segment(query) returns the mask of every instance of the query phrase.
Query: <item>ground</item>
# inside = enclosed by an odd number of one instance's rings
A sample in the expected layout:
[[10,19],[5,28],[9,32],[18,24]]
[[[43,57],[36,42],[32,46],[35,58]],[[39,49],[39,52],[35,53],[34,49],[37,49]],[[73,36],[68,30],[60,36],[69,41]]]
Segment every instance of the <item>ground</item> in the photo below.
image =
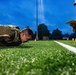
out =
[[[0,75],[76,75],[76,54],[72,52],[71,52],[59,45],[53,41],[40,41],[34,42],[36,41],[31,41],[27,43],[25,43],[17,47],[16,46],[14,47],[2,47],[1,45],[0,50]],[[76,42],[72,41],[59,41],[62,42],[72,45],[76,43]]]

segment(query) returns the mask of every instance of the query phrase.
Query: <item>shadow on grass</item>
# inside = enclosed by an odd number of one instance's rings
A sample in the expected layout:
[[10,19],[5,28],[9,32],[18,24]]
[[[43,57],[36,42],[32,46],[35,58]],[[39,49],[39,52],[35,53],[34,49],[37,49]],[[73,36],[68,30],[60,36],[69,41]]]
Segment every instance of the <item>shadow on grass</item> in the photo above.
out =
[[0,46],[0,50],[5,49],[7,49],[10,48],[8,49],[13,48],[11,49],[16,48],[32,48],[32,46],[29,46],[21,45],[19,46]]
[[[19,45],[21,46],[17,46],[17,48],[32,48],[34,46],[29,46]],[[16,46],[15,45],[15,47],[16,47]]]

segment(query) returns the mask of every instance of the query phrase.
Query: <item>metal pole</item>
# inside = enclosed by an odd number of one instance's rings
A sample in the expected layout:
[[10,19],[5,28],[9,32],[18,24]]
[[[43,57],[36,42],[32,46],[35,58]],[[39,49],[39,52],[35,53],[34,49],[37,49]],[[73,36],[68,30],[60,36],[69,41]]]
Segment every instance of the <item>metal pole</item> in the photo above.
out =
[[38,0],[36,0],[36,29],[37,27],[36,36],[36,40],[38,40]]

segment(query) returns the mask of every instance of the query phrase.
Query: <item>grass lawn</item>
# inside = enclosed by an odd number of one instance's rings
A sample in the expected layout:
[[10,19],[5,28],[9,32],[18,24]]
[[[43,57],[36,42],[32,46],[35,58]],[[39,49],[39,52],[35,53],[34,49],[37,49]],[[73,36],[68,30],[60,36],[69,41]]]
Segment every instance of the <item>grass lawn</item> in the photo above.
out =
[[76,47],[76,41],[70,40],[60,40],[60,42],[67,44],[71,46]]
[[36,42],[32,41],[28,43],[25,43],[17,47],[0,47],[0,75],[76,75],[76,54],[73,53],[67,50],[53,41],[38,41]]

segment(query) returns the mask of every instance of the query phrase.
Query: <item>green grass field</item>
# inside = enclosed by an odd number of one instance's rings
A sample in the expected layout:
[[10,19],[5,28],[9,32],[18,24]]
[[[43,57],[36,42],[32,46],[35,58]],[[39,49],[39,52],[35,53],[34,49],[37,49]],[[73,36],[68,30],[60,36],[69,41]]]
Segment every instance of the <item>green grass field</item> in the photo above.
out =
[[25,43],[17,47],[0,47],[0,75],[76,75],[76,54],[73,53],[64,48],[53,41],[36,41],[38,42],[30,41],[32,42]]
[[72,40],[63,40],[65,41],[60,41],[60,42],[70,45],[74,47],[76,47],[76,41]]

